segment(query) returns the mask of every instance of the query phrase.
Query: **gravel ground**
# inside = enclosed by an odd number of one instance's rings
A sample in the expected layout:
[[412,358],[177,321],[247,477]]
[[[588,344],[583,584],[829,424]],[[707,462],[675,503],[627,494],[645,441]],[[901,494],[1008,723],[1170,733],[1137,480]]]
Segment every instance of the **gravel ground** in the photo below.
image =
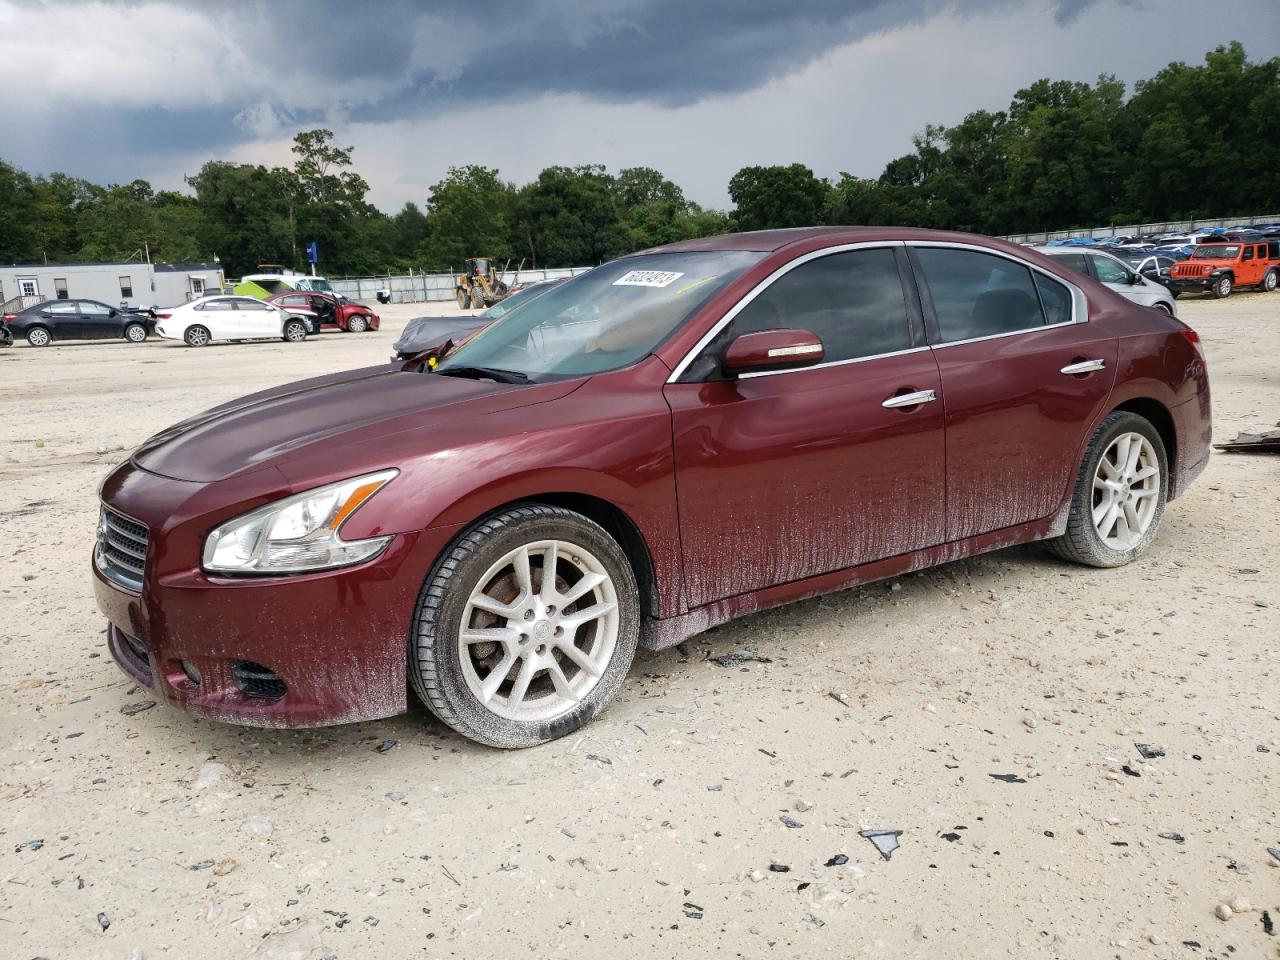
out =
[[[301,733],[235,729],[158,707],[129,715],[125,707],[148,700],[110,661],[88,581],[98,482],[125,451],[159,428],[213,404],[277,383],[385,359],[403,322],[423,307],[388,307],[382,332],[192,350],[157,341],[0,350],[6,428],[0,438],[0,811],[0,955],[18,958],[245,958],[671,956],[1095,957],[1280,958],[1280,863],[1266,853],[1280,842],[1280,458],[1218,454],[1196,485],[1167,511],[1159,538],[1141,562],[1113,572],[1068,567],[1027,546],[749,617],[660,654],[641,654],[616,702],[580,734],[522,753],[479,748],[440,726],[421,706],[394,720]],[[1181,301],[1208,348],[1218,438],[1280,421],[1280,295],[1238,294],[1226,301]],[[859,829],[901,829],[900,848],[886,862]],[[726,667],[707,659],[742,649],[766,659]],[[1162,746],[1165,756],[1144,760],[1134,742]],[[1231,901],[1242,910],[1222,921],[1214,912]]]

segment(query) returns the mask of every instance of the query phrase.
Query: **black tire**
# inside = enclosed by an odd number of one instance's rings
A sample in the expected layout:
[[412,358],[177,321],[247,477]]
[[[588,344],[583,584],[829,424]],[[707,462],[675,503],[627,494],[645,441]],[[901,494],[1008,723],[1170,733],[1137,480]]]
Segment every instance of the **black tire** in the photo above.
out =
[[1231,294],[1233,287],[1233,281],[1231,277],[1227,275],[1223,275],[1213,282],[1211,289],[1214,297],[1220,299],[1225,299]]
[[[1072,496],[1069,516],[1065,534],[1046,542],[1047,548],[1060,558],[1088,566],[1107,568],[1128,564],[1145,550],[1158,530],[1167,499],[1169,472],[1166,449],[1158,431],[1147,419],[1127,411],[1114,411],[1102,420],[1090,441],[1081,464]],[[1101,458],[1115,439],[1125,433],[1139,433],[1150,442],[1158,460],[1160,478],[1154,515],[1140,541],[1128,550],[1117,550],[1104,543],[1092,519],[1094,488],[1093,482]]]
[[1170,304],[1163,302],[1158,302],[1153,304],[1153,308],[1166,314],[1172,316],[1174,311],[1172,306]]
[[35,347],[44,347],[49,345],[52,341],[52,337],[50,332],[47,328],[40,326],[34,326],[29,328],[26,334],[26,338],[29,345]]
[[1171,293],[1172,298],[1176,301],[1180,298],[1181,292],[1174,289]]
[[303,321],[296,318],[285,321],[282,332],[282,340],[295,343],[304,341],[307,337],[307,324]]
[[1272,269],[1265,274],[1261,285],[1262,290],[1266,292],[1274,292],[1280,284],[1280,275],[1276,270]]
[[461,286],[456,289],[455,296],[459,309],[465,309],[468,307],[469,297],[467,290]]
[[368,329],[368,320],[363,314],[354,314],[348,318],[347,325],[347,332],[356,333],[361,333]]
[[138,323],[129,323],[124,330],[124,337],[128,342],[135,343],[141,343],[145,342],[148,336],[148,332],[144,324]]
[[184,335],[184,341],[188,347],[205,347],[211,340],[211,334],[208,329],[200,325],[192,325],[185,330]]
[[471,291],[471,309],[483,309],[485,305],[482,289],[478,286],[474,286]]
[[[577,512],[539,504],[528,504],[503,510],[477,522],[454,541],[431,570],[420,593],[410,634],[408,673],[415,693],[439,720],[466,737],[487,745],[507,749],[533,746],[564,736],[585,724],[608,703],[621,685],[634,658],[640,627],[639,597],[633,570],[617,542],[599,525]],[[618,633],[611,659],[596,683],[571,711],[548,721],[524,722],[500,716],[486,708],[466,684],[457,638],[472,590],[493,564],[519,546],[543,539],[556,539],[578,544],[598,557],[613,582],[618,604]]]

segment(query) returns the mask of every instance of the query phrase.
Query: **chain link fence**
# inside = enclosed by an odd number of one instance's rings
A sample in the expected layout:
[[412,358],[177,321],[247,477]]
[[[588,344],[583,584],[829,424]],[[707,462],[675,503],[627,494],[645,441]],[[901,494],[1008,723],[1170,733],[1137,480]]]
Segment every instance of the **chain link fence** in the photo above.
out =
[[[328,278],[335,292],[352,300],[369,303],[375,303],[379,291],[390,291],[390,303],[415,303],[433,301],[452,301],[455,296],[455,273],[419,274],[356,278]],[[574,276],[587,271],[591,267],[572,267],[572,268],[508,271],[502,276],[509,285]]]
[[1248,226],[1263,224],[1280,223],[1280,213],[1267,215],[1244,217],[1169,221],[1120,226],[1109,226],[1006,236],[1002,238],[1020,244],[1042,244],[1054,240],[1091,237],[1101,238],[1158,234],[1181,234],[1204,228]]

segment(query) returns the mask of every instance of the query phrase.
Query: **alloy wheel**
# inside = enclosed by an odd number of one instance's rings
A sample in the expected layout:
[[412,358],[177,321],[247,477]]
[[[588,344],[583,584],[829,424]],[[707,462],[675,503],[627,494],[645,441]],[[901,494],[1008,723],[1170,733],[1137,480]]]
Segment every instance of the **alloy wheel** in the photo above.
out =
[[1100,457],[1093,481],[1092,519],[1099,537],[1106,546],[1117,551],[1127,551],[1139,543],[1150,527],[1158,508],[1162,477],[1158,457],[1150,441],[1140,433],[1128,432],[1115,438]]
[[42,347],[48,345],[51,339],[48,331],[42,328],[37,327],[30,330],[27,335],[27,340],[31,346]]
[[138,324],[131,324],[126,331],[126,336],[129,341],[135,343],[140,343],[146,341],[147,333],[145,327]]
[[551,721],[574,710],[598,683],[611,662],[619,633],[618,599],[614,583],[599,559],[579,545],[562,540],[540,540],[513,549],[492,565],[473,588],[465,607],[458,636],[460,660],[468,690],[488,711],[507,719],[524,722]]

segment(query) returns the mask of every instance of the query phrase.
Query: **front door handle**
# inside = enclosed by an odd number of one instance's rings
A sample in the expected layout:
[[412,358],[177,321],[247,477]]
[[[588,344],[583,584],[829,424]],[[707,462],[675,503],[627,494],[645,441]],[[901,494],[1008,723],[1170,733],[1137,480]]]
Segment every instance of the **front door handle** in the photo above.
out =
[[1098,371],[1105,368],[1105,359],[1093,359],[1070,364],[1062,368],[1060,372],[1066,375],[1075,375]]
[[882,402],[882,406],[886,408],[898,408],[915,406],[936,400],[936,395],[934,389],[928,389],[894,396]]

